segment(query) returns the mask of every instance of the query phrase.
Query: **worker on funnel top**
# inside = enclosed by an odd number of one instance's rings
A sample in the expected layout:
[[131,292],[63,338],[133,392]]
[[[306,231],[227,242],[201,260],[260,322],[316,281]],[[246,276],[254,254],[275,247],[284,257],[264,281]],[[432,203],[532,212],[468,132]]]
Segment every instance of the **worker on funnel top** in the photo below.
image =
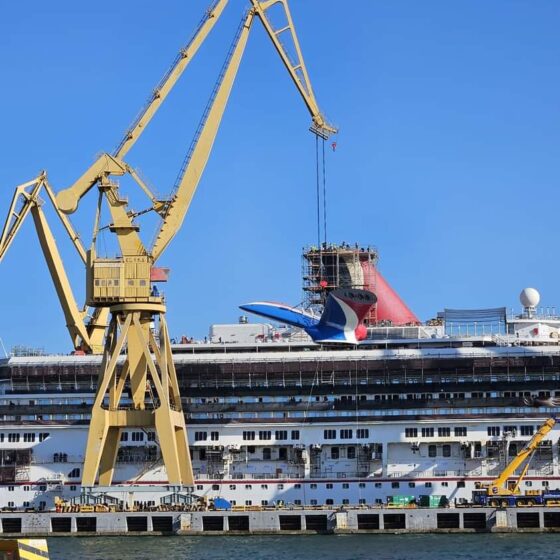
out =
[[154,297],[159,297],[159,291],[156,285],[154,284],[152,287],[151,296]]

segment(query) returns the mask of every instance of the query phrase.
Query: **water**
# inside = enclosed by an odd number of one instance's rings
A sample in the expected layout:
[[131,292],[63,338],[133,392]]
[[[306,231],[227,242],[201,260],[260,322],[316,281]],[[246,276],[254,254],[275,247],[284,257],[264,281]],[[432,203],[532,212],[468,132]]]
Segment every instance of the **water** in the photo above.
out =
[[374,534],[370,535],[287,536],[213,537],[125,537],[87,538],[81,537],[49,539],[50,560],[286,560],[502,560],[525,557],[535,560],[549,560],[557,558],[560,545],[560,534],[475,534],[397,535]]

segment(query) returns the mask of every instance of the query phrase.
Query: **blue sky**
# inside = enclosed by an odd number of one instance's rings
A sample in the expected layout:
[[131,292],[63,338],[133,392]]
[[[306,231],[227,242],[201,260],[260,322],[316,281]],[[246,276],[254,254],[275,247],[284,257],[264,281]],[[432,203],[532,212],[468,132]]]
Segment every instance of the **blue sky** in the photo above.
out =
[[[334,0],[292,0],[292,10],[312,82],[323,112],[340,127],[336,152],[327,154],[329,240],[375,244],[381,253],[380,269],[409,305],[424,320],[444,307],[518,306],[518,294],[525,285],[540,289],[544,306],[560,305],[558,247],[560,112],[560,3],[550,0],[365,1],[354,5]],[[160,261],[173,269],[167,289],[171,335],[205,336],[210,323],[236,321],[240,303],[263,298],[295,303],[301,302],[301,247],[316,241],[314,137],[308,132],[309,116],[260,25],[256,22],[214,149],[184,226]],[[208,0],[150,2],[146,0],[85,3],[62,0],[46,3],[29,1],[5,3],[0,21],[1,119],[0,212],[3,220],[14,187],[46,168],[55,191],[70,185],[101,151],[111,151],[200,19]],[[140,141],[127,157],[163,194],[170,190],[243,11],[244,2],[231,0],[226,13]],[[70,349],[63,318],[30,219],[0,266],[3,318],[0,335],[6,346],[25,344],[63,353]],[[83,270],[65,239],[60,244],[79,301],[84,293]],[[92,222],[91,201],[72,219],[86,238]]]

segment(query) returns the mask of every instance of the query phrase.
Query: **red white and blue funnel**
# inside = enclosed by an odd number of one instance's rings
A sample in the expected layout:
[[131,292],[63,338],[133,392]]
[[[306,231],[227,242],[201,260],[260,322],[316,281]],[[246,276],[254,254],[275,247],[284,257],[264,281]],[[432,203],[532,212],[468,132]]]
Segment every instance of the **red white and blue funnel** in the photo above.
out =
[[328,343],[356,344],[367,337],[367,330],[362,321],[377,300],[375,293],[365,290],[347,288],[330,291],[322,315],[318,318],[305,311],[285,304],[270,302],[254,302],[239,306],[242,310],[305,330],[315,342]]

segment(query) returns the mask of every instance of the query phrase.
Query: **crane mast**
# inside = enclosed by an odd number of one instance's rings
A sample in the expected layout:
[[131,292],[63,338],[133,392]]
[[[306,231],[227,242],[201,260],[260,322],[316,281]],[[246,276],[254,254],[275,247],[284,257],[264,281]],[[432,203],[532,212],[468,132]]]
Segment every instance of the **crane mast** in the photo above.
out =
[[[86,304],[99,311],[93,323],[95,337],[99,336],[99,324],[110,314],[96,396],[93,406],[84,463],[82,489],[94,489],[97,480],[100,486],[109,487],[112,482],[121,432],[125,427],[156,428],[169,483],[192,488],[193,477],[178,381],[173,361],[163,298],[152,286],[154,265],[181,227],[211,152],[242,58],[254,19],[259,18],[311,115],[313,133],[325,139],[337,130],[325,120],[319,109],[301,52],[287,0],[253,0],[240,25],[191,146],[181,168],[171,198],[159,200],[135,171],[123,159],[139,138],[222,14],[228,0],[216,0],[207,11],[191,40],[180,52],[173,64],[153,92],[145,106],[129,128],[113,154],[104,153],[68,188],[55,195],[43,178],[37,191],[33,190],[24,213],[31,211],[41,235],[43,249],[64,308],[75,339],[84,338],[89,332],[83,332],[83,316],[73,298],[54,239],[42,217],[37,197],[41,187],[45,188],[57,212],[86,265]],[[161,224],[152,247],[145,247],[134,219],[140,214],[129,210],[127,200],[120,195],[118,184],[111,178],[129,174],[149,198],[154,211],[161,217]],[[66,216],[76,211],[81,200],[95,185],[98,190],[98,202],[90,248],[84,251]],[[107,205],[111,220],[108,229],[117,236],[120,253],[116,258],[99,257],[96,249],[102,203]],[[12,226],[3,232],[0,247],[10,245],[25,216],[11,213]],[[288,23],[278,30],[272,26],[267,11],[274,6],[280,6]],[[292,61],[280,38],[289,34],[296,53],[296,60]],[[160,334],[156,337],[151,327],[158,324]],[[124,400],[125,388],[131,401]]]

